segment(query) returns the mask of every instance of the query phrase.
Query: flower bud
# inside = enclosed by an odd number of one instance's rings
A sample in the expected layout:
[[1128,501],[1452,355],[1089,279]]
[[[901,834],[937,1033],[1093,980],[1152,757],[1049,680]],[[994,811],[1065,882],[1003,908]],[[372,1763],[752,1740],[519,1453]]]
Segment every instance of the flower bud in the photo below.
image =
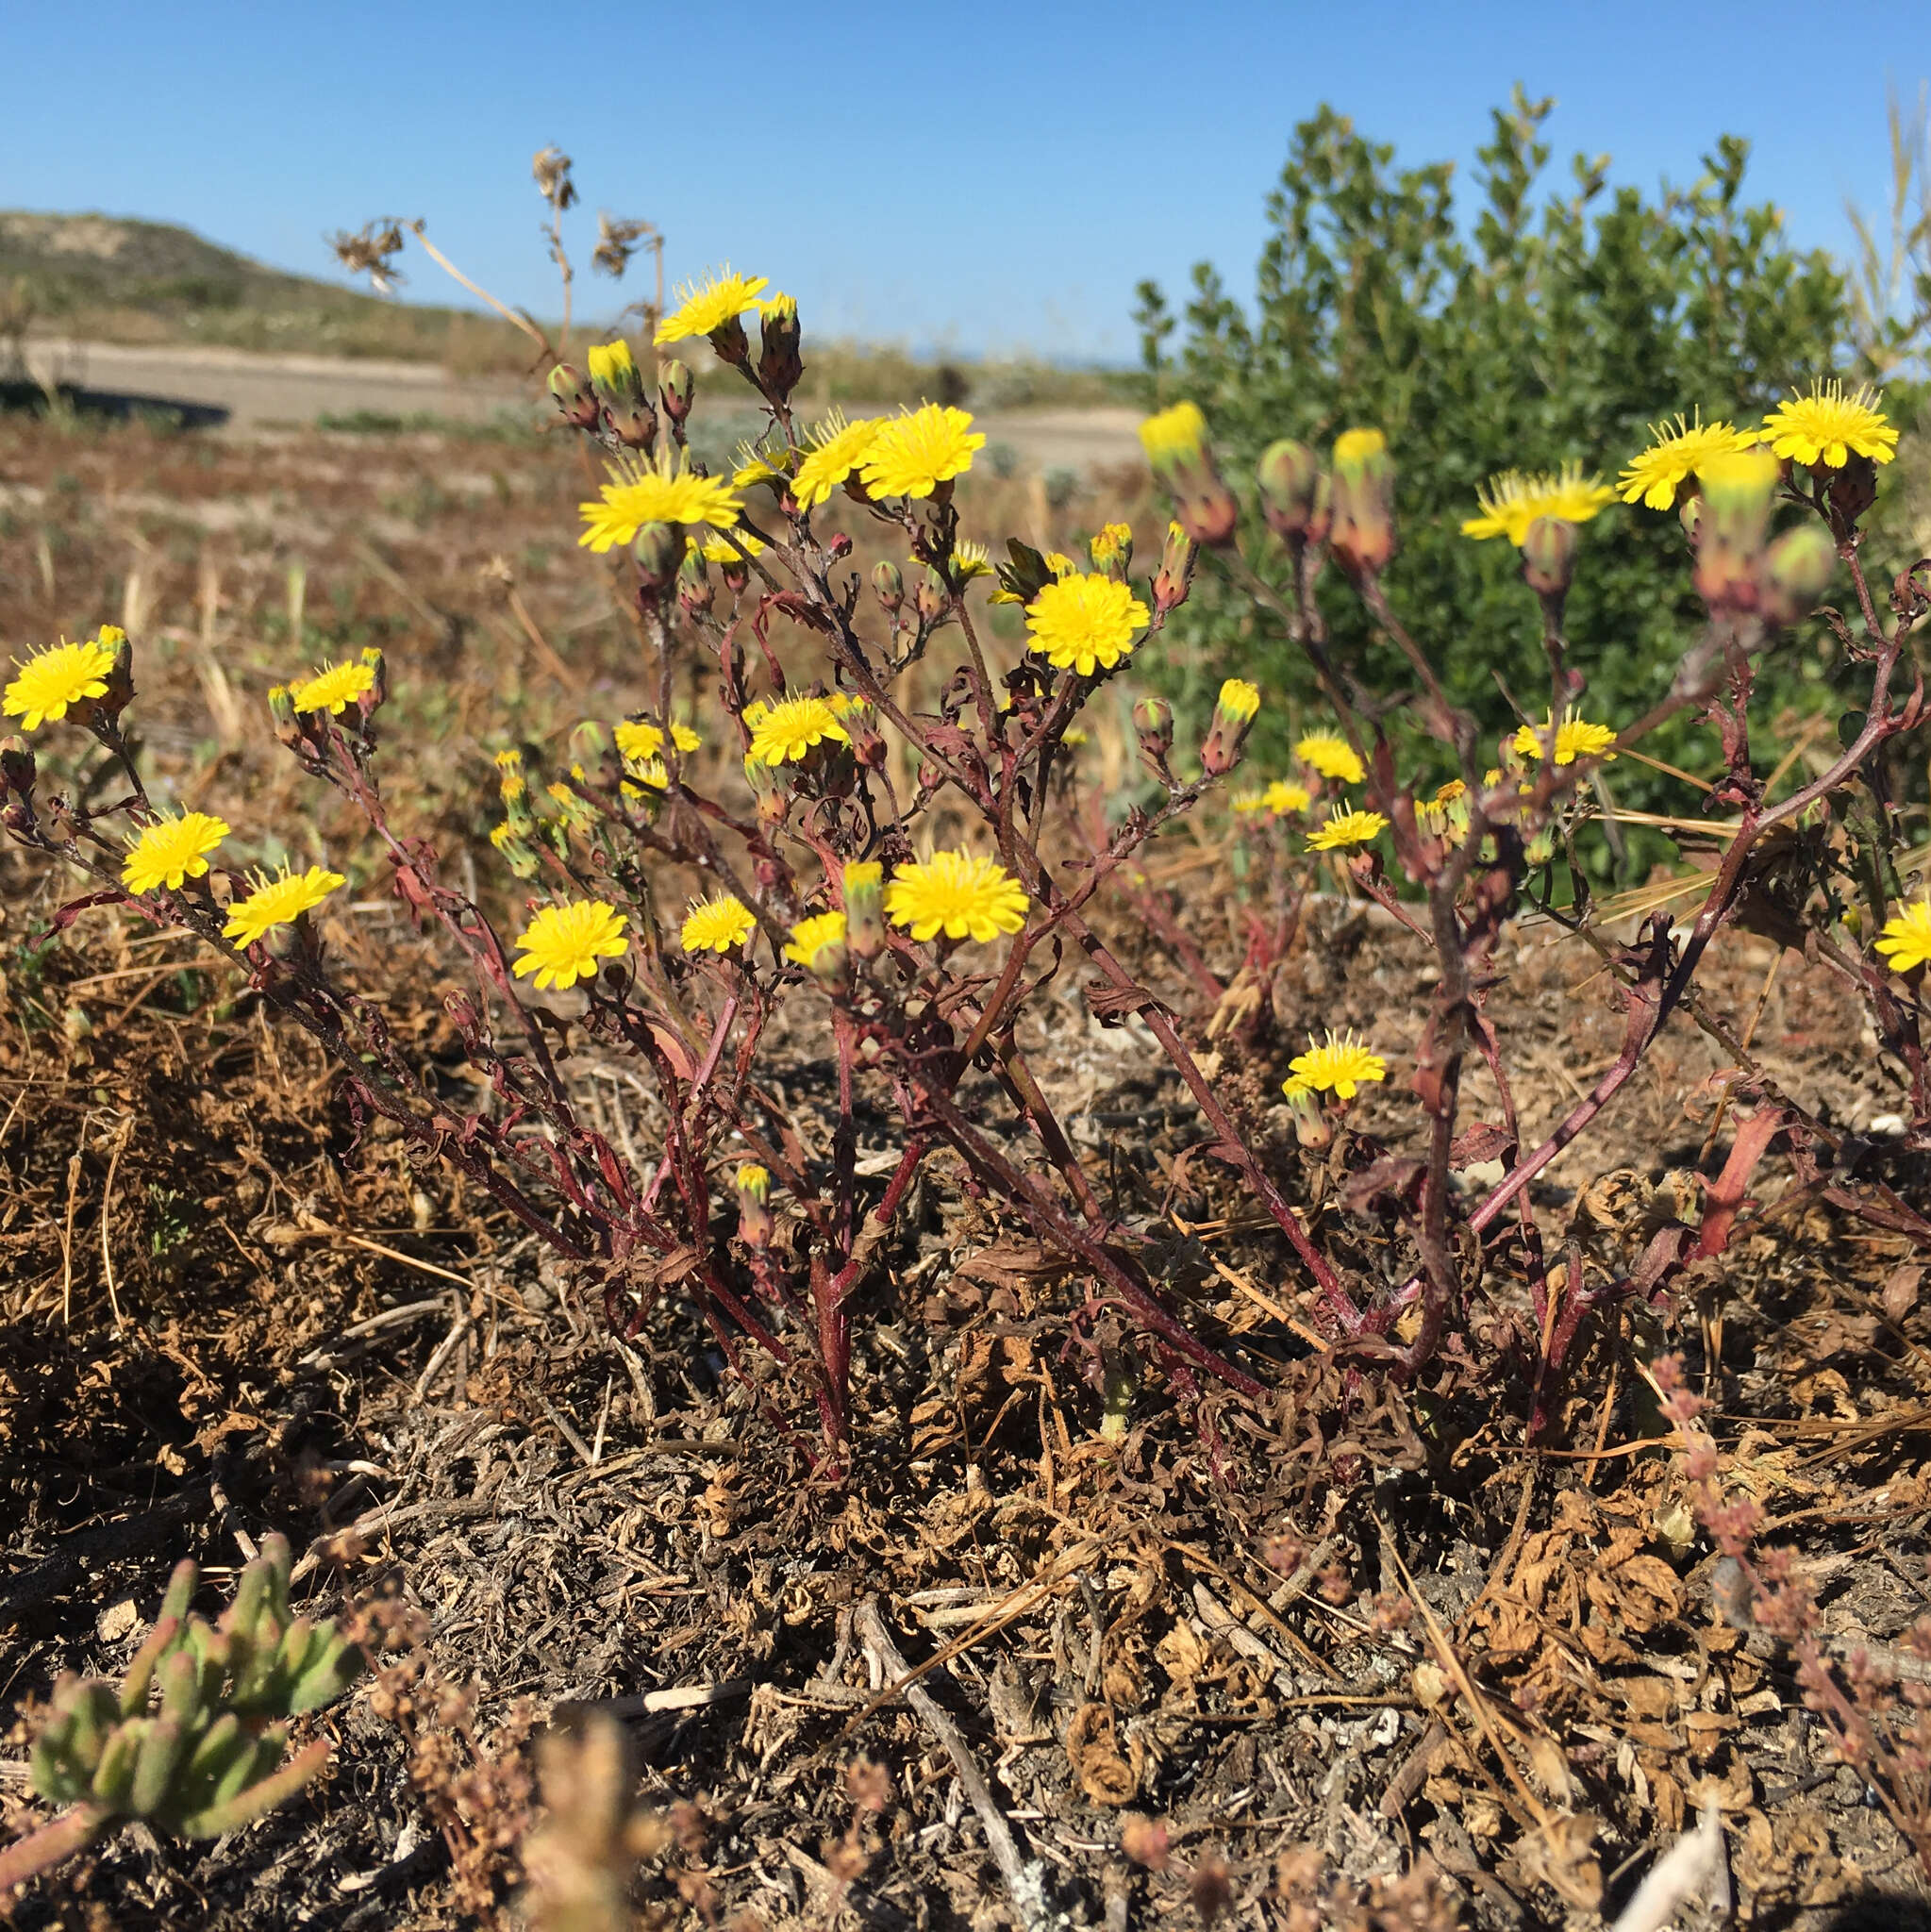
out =
[[104,625],[99,629],[97,641],[112,651],[112,661],[105,676],[107,691],[91,702],[90,717],[112,724],[134,697],[132,672],[132,647],[124,630],[113,625]]
[[647,395],[644,381],[627,342],[621,339],[611,343],[591,345],[587,356],[592,388],[613,436],[625,447],[647,451],[655,444],[658,422]]
[[788,814],[791,795],[786,767],[773,767],[757,759],[747,758],[744,762],[745,776],[755,798],[758,821],[763,824],[774,826],[783,824]]
[[361,660],[373,673],[371,686],[357,698],[357,708],[365,727],[386,701],[390,693],[385,655],[378,646],[367,646],[361,653]]
[[1142,422],[1140,439],[1151,468],[1174,498],[1174,517],[1194,543],[1218,547],[1232,542],[1238,520],[1238,504],[1219,474],[1206,441],[1205,420],[1196,404],[1184,401]]
[[1153,582],[1156,614],[1162,617],[1184,603],[1189,593],[1198,556],[1198,547],[1178,522],[1169,524],[1160,568]]
[[689,367],[680,360],[673,358],[661,366],[658,374],[659,400],[663,412],[674,425],[681,426],[691,412],[694,396],[694,379]]
[[600,408],[597,396],[573,365],[562,363],[552,369],[547,385],[565,421],[573,426],[587,430],[596,428],[600,419]]
[[38,778],[35,756],[25,739],[16,735],[0,740],[0,816],[9,830],[22,834],[30,831],[34,825],[33,791]]
[[832,910],[807,918],[796,925],[782,956],[789,961],[802,966],[826,991],[839,992],[848,989],[850,982],[847,916],[843,911]]
[[1224,681],[1201,755],[1204,773],[1210,777],[1224,775],[1238,764],[1243,744],[1260,706],[1259,688],[1245,679],[1230,678]]
[[1157,696],[1140,699],[1133,707],[1132,716],[1142,756],[1164,777],[1174,741],[1174,718],[1171,705]]
[[652,522],[640,527],[631,549],[639,568],[642,588],[647,591],[659,593],[668,589],[677,576],[685,547],[685,540],[679,526]]
[[914,591],[914,607],[921,623],[927,625],[937,623],[944,614],[951,603],[950,592],[942,576],[929,565],[923,567],[917,579]]
[[1772,542],[1765,556],[1760,583],[1759,609],[1765,621],[1773,625],[1790,625],[1810,613],[1823,598],[1839,563],[1837,549],[1827,530],[1818,523],[1807,523],[1791,529]]
[[1354,577],[1373,576],[1385,568],[1394,552],[1393,491],[1394,469],[1383,433],[1377,429],[1355,429],[1344,432],[1334,444],[1332,481],[1332,521],[1328,544],[1337,561]]
[[857,764],[875,770],[883,767],[887,752],[886,742],[878,727],[875,710],[868,701],[858,697],[845,699],[841,720],[849,736],[851,752]]
[[1695,586],[1712,610],[1752,611],[1757,608],[1761,567],[1780,466],[1775,458],[1764,450],[1747,449],[1708,461],[1699,473],[1703,503],[1697,525]]
[[1578,538],[1575,526],[1563,518],[1537,517],[1525,533],[1521,549],[1521,568],[1524,582],[1546,603],[1563,599],[1572,586]]
[[535,876],[539,868],[539,856],[508,822],[494,826],[491,833],[491,842],[508,864],[514,876],[520,879],[527,879]]
[[273,730],[277,741],[286,748],[294,749],[303,741],[303,731],[294,708],[292,693],[286,685],[276,685],[270,688],[267,698]]
[[759,1164],[746,1162],[738,1168],[735,1179],[740,1213],[740,1236],[748,1249],[760,1252],[770,1244],[774,1223],[768,1208],[771,1178],[767,1170]]
[[850,861],[842,867],[841,883],[847,925],[846,942],[853,957],[866,962],[877,957],[885,949],[886,938],[882,910],[883,890],[883,866],[875,861]]
[[1284,438],[1271,444],[1262,457],[1256,475],[1264,515],[1270,528],[1290,545],[1324,539],[1330,516],[1330,486],[1315,453],[1300,441]]
[[1096,569],[1116,581],[1127,582],[1134,547],[1130,525],[1123,523],[1107,523],[1089,542],[1090,558]]
[[707,615],[712,609],[715,598],[702,549],[693,545],[687,550],[679,567],[677,578],[677,594],[679,606],[686,616],[694,620]]
[[871,575],[872,588],[880,605],[889,615],[895,617],[904,603],[905,591],[903,575],[897,566],[888,558],[874,566]]
[[1839,525],[1848,530],[1876,500],[1876,468],[1870,457],[1853,451],[1843,465],[1831,471],[1827,498],[1834,518]]
[[760,356],[757,374],[760,386],[767,395],[780,399],[789,396],[802,376],[804,367],[800,354],[801,332],[796,301],[781,292],[761,304]]
[[499,774],[499,793],[511,830],[517,837],[526,837],[536,829],[536,821],[529,800],[527,782],[524,773],[521,754],[512,747],[498,753],[494,758]]
[[749,341],[741,316],[733,314],[708,332],[707,339],[719,360],[732,367],[744,367],[749,361]]

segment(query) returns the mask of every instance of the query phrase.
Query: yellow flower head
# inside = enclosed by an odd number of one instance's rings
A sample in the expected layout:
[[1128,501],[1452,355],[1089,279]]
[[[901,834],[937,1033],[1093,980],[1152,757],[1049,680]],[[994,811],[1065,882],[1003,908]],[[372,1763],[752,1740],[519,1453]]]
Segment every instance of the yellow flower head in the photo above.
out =
[[722,275],[707,275],[703,285],[682,284],[675,291],[679,305],[658,324],[653,340],[659,345],[710,334],[754,308],[769,278],[734,275],[727,267]]
[[537,912],[515,943],[524,956],[515,961],[513,971],[518,977],[533,975],[537,990],[568,990],[580,979],[594,979],[604,959],[623,958],[629,948],[624,933],[628,918],[605,902],[591,900],[547,907]]
[[993,571],[986,545],[968,541],[958,541],[955,545],[951,561],[954,579],[961,586],[979,576],[993,575]]
[[1275,817],[1303,812],[1308,809],[1312,800],[1309,793],[1304,787],[1277,778],[1269,784],[1259,797],[1258,804]]
[[1380,813],[1351,808],[1335,810],[1308,838],[1309,850],[1330,851],[1370,842],[1387,827],[1389,821]]
[[1384,432],[1377,428],[1355,428],[1344,432],[1337,438],[1333,447],[1333,458],[1337,464],[1352,464],[1364,461],[1386,451],[1387,441]]
[[1570,464],[1555,475],[1529,475],[1513,470],[1490,478],[1476,492],[1482,515],[1462,522],[1461,534],[1480,540],[1502,535],[1521,548],[1532,525],[1540,518],[1552,518],[1572,524],[1587,523],[1614,499],[1615,492],[1597,478],[1584,479],[1579,464]]
[[1149,463],[1157,468],[1198,458],[1207,431],[1203,413],[1196,404],[1185,399],[1140,422],[1139,435]]
[[213,853],[232,828],[220,818],[197,811],[172,818],[161,817],[145,826],[132,841],[122,870],[123,884],[132,892],[144,895],[162,887],[179,891],[186,879],[202,877],[208,872],[208,856]]
[[296,874],[285,870],[274,880],[257,874],[254,892],[230,906],[223,936],[244,949],[259,941],[273,927],[292,923],[346,882],[344,876],[320,867],[311,867]]
[[867,860],[847,861],[841,869],[841,884],[843,891],[848,900],[855,894],[868,893],[882,885],[883,867],[878,861]]
[[717,536],[707,538],[699,544],[700,553],[707,563],[726,568],[745,568],[745,558],[755,558],[764,550],[765,543],[748,531],[740,531],[731,538]]
[[750,909],[733,895],[726,893],[690,904],[680,930],[680,943],[687,953],[711,952],[722,955],[743,943],[755,930],[756,921]]
[[1673,507],[1679,486],[1690,475],[1701,475],[1704,466],[1715,458],[1730,456],[1756,441],[1757,431],[1740,429],[1721,421],[1702,424],[1699,411],[1688,423],[1682,416],[1652,425],[1652,445],[1627,464],[1617,482],[1624,503],[1641,502],[1649,508],[1665,511]]
[[[1571,764],[1578,758],[1600,758],[1613,761],[1616,731],[1611,727],[1584,721],[1571,708],[1556,730],[1555,744],[1556,762],[1559,766]],[[1512,750],[1521,757],[1540,759],[1548,729],[1547,721],[1540,729],[1523,724],[1510,741]]]
[[919,409],[880,423],[861,465],[861,481],[872,497],[901,496],[919,499],[931,495],[940,483],[956,477],[969,469],[974,453],[986,444],[985,434],[973,431],[971,414],[955,408],[927,404]]
[[823,697],[786,698],[765,708],[754,723],[747,707],[745,722],[753,726],[749,757],[752,761],[773,766],[800,762],[821,740],[849,744],[849,738],[830,702]]
[[1324,778],[1346,785],[1361,783],[1365,777],[1365,769],[1360,758],[1346,740],[1334,733],[1313,733],[1299,740],[1294,746],[1295,755]]
[[1916,904],[1906,907],[1885,923],[1874,949],[1885,958],[1891,972],[1902,974],[1931,962],[1931,895]]
[[989,941],[1001,934],[1018,932],[1024,925],[1030,901],[1019,884],[997,861],[958,851],[941,851],[927,860],[898,867],[886,890],[886,912],[891,921],[924,942],[942,931],[947,939]]
[[756,447],[747,441],[740,444],[737,454],[738,466],[732,477],[733,487],[742,490],[760,483],[783,483],[788,477],[788,468],[780,466],[779,458],[788,464],[789,453],[783,449],[768,452]]
[[1789,397],[1767,415],[1758,437],[1777,458],[1810,466],[1843,467],[1853,452],[1881,465],[1893,460],[1899,435],[1877,408],[1881,397],[1866,386],[1847,395],[1840,380],[1814,383],[1811,394]]
[[791,939],[783,950],[783,958],[815,971],[832,948],[843,948],[847,933],[847,915],[841,910],[832,910],[805,919],[793,929]]
[[1381,1082],[1387,1077],[1386,1060],[1369,1050],[1351,1030],[1338,1036],[1330,1029],[1323,1042],[1309,1036],[1307,1051],[1290,1061],[1292,1077],[1283,1088],[1291,1097],[1313,1091],[1333,1091],[1341,1101],[1354,1099],[1359,1085]]
[[613,474],[612,481],[601,486],[600,501],[580,503],[578,507],[585,527],[578,543],[600,555],[635,539],[640,529],[649,524],[705,525],[724,530],[737,524],[743,504],[731,486],[718,479],[683,473],[669,476],[647,471],[632,479]]
[[801,508],[809,509],[825,501],[867,458],[883,425],[880,419],[866,418],[848,423],[841,411],[833,410],[810,433],[809,445],[791,482],[791,490]]
[[70,708],[108,693],[107,676],[114,665],[114,649],[104,631],[99,639],[81,643],[61,642],[16,662],[18,674],[4,690],[4,715],[21,717],[25,730],[37,730],[43,722],[62,720]]
[[636,366],[628,342],[621,338],[613,342],[591,344],[586,351],[588,372],[592,381],[612,388],[620,386],[635,372]]
[[734,1185],[740,1192],[747,1195],[761,1206],[768,1197],[771,1182],[770,1173],[763,1165],[754,1162],[740,1163],[735,1173]]
[[[642,761],[656,758],[663,751],[665,733],[661,727],[648,720],[629,719],[617,724],[613,731],[614,741],[621,756],[627,760]],[[669,738],[678,752],[688,754],[698,749],[703,741],[698,734],[680,722],[673,722]]]
[[1453,779],[1439,787],[1432,799],[1418,805],[1417,815],[1425,829],[1438,838],[1445,836],[1452,830],[1465,833],[1468,823],[1468,810],[1465,803],[1467,788],[1462,779]]
[[1126,523],[1107,523],[1090,539],[1089,546],[1090,558],[1095,568],[1105,571],[1119,563],[1125,557],[1130,557],[1133,541],[1131,527]]
[[1057,578],[1041,589],[1026,608],[1031,647],[1056,668],[1075,670],[1080,675],[1092,675],[1098,668],[1110,670],[1133,651],[1136,632],[1149,622],[1150,612],[1125,583],[1100,575],[1075,574]]
[[1217,710],[1238,723],[1249,723],[1257,716],[1260,706],[1260,691],[1256,684],[1243,679],[1228,678],[1222,684],[1217,702]]
[[296,713],[325,711],[341,716],[348,706],[372,689],[376,678],[374,667],[365,661],[355,661],[323,666],[311,678],[294,688],[291,696]]

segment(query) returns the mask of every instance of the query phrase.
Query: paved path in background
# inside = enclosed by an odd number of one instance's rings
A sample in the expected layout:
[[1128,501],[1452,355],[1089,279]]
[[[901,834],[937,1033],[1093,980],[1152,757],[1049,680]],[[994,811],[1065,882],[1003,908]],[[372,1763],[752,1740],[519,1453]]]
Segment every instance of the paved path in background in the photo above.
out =
[[[405,418],[426,415],[462,423],[484,423],[533,409],[529,388],[507,377],[455,377],[435,365],[402,361],[263,354],[216,348],[128,346],[50,340],[29,342],[27,358],[34,377],[129,398],[225,410],[227,433],[243,433],[274,425],[309,424],[320,416],[367,412]],[[1008,443],[1031,465],[1082,468],[1138,462],[1137,412],[1124,407],[992,411],[976,418],[991,442]],[[846,406],[849,413],[864,413],[863,406]]]

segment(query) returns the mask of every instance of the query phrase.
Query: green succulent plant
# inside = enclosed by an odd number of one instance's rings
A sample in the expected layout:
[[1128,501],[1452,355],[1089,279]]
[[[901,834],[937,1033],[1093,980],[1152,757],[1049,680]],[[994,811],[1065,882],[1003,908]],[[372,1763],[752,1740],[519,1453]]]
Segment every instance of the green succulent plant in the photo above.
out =
[[60,1818],[0,1852],[0,1894],[136,1817],[184,1838],[212,1838],[253,1821],[302,1790],[326,1764],[329,1745],[319,1740],[288,1756],[289,1720],[338,1698],[364,1668],[363,1653],[330,1621],[295,1616],[290,1603],[291,1552],[286,1537],[271,1535],[241,1574],[234,1601],[214,1624],[189,1608],[199,1583],[199,1566],[188,1559],[176,1566],[155,1625],[119,1683],[65,1673],[58,1681],[30,1757],[32,1784],[42,1800],[71,1807]]

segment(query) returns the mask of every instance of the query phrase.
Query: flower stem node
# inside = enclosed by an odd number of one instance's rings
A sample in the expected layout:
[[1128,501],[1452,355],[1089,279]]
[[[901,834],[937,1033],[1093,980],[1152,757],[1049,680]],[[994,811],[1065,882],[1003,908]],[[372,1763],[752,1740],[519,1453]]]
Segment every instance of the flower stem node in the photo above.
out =
[[553,368],[547,379],[547,386],[565,422],[574,427],[585,430],[594,430],[600,422],[600,404],[596,392],[574,365],[561,363]]
[[1396,545],[1393,508],[1394,468],[1381,430],[1358,427],[1342,433],[1334,445],[1332,477],[1332,522],[1328,544],[1335,558],[1350,575],[1357,578],[1377,576],[1392,558]]
[[1198,546],[1178,522],[1170,522],[1163,549],[1160,568],[1152,584],[1156,615],[1162,619],[1185,602],[1190,591],[1198,557]]
[[1797,623],[1819,606],[1839,564],[1836,545],[1825,528],[1814,522],[1801,525],[1773,541],[1764,558],[1759,593],[1759,612],[1767,624],[1782,627]]
[[1239,763],[1242,748],[1261,704],[1258,687],[1244,679],[1229,678],[1223,682],[1207,738],[1201,751],[1203,770],[1209,778],[1225,775]]
[[1263,513],[1270,528],[1291,547],[1325,540],[1331,517],[1331,485],[1314,452],[1301,441],[1284,438],[1271,444],[1262,457],[1256,474]]
[[1174,518],[1195,544],[1219,548],[1233,542],[1238,522],[1238,503],[1219,474],[1206,438],[1206,422],[1197,405],[1185,400],[1141,422],[1140,432],[1142,446],[1155,475],[1174,498]]

